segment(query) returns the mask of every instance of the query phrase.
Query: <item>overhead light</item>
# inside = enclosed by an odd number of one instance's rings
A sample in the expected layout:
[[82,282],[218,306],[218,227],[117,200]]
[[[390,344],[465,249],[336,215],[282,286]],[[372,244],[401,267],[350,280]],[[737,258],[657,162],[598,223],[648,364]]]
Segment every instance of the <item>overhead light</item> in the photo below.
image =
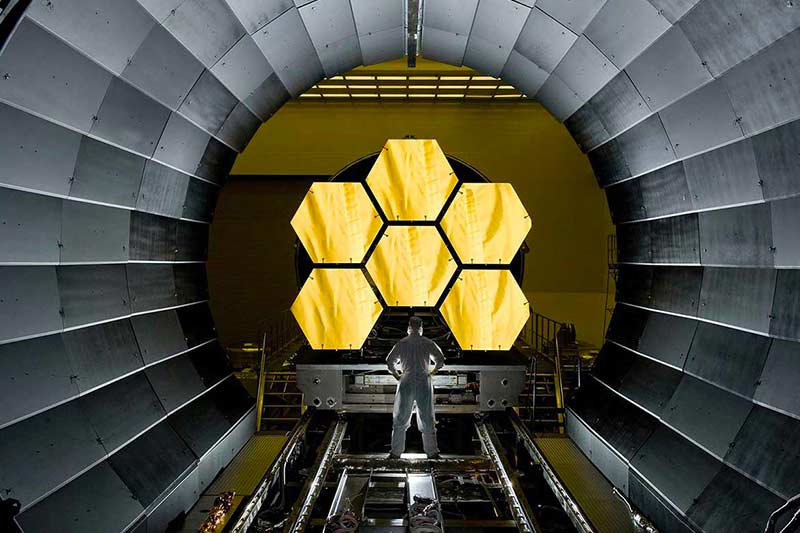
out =
[[352,94],[352,97],[363,98],[378,98],[378,94]]
[[366,76],[350,75],[345,77],[346,80],[373,80],[375,76]]
[[358,84],[360,85],[350,85],[350,90],[356,89],[360,90],[361,89],[375,89],[378,87],[375,85],[362,85]]
[[407,76],[377,76],[375,77],[379,80],[405,80]]
[[511,89],[511,90],[516,89],[515,87],[508,85],[502,85],[498,86],[498,89],[502,89],[506,90]]
[[466,95],[462,94],[440,94],[439,93],[438,98],[462,98]]
[[521,96],[521,94],[498,94],[493,97],[497,98],[520,98]]
[[411,80],[435,80],[438,78],[435,76],[409,76],[408,79]]
[[380,94],[381,99],[382,98],[405,98],[406,96],[406,94],[383,94],[384,93]]
[[469,80],[471,76],[448,76],[444,75],[439,78],[442,80]]
[[408,88],[411,89],[435,89],[438,87],[435,85],[409,85]]
[[346,89],[348,85],[343,85],[323,84],[325,85],[318,86],[318,88],[323,89]]
[[493,90],[497,88],[496,86],[492,86],[486,85],[487,86],[479,85],[470,85],[468,88],[471,90]]
[[458,89],[462,90],[467,88],[467,86],[465,85],[439,85],[440,90],[441,89]]
[[318,98],[322,96],[321,94],[311,93],[305,93],[300,95],[301,98]]
[[434,94],[410,94],[409,97],[416,98],[434,98],[437,96]]
[[322,96],[328,98],[346,98],[350,96],[349,94],[343,93],[345,94],[337,93],[323,93]]
[[490,76],[474,76],[473,75],[472,80],[496,80],[498,79]]

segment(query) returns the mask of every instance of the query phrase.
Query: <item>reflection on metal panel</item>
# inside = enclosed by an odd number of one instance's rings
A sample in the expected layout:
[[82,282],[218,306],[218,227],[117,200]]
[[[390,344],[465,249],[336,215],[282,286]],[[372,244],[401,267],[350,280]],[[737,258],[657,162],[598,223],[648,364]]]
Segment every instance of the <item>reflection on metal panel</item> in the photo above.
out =
[[60,259],[62,263],[79,262],[101,262],[126,261],[129,256],[128,250],[130,221],[130,211],[73,201],[64,201],[61,210],[61,228],[60,248],[61,252]]
[[752,143],[749,138],[731,145],[685,160],[684,165],[687,181],[695,209],[701,209],[762,200],[762,191]]
[[98,265],[96,266],[61,266],[57,268],[58,282],[65,328],[83,325],[130,314],[130,306],[124,265]]
[[176,291],[172,265],[168,264],[127,264],[126,269],[127,282],[131,300],[132,312],[140,312],[158,309],[177,305]]
[[61,218],[62,200],[50,197],[1,188],[0,193],[0,244],[0,262],[38,263],[43,262],[56,263],[60,260],[59,245],[61,234]]
[[135,206],[145,164],[144,158],[84,136],[81,142],[69,192],[69,196],[129,207]]
[[188,186],[191,178],[185,174],[150,160],[146,164],[136,205],[137,210],[177,218],[181,216]]
[[59,331],[64,327],[60,313],[61,305],[55,267],[20,267],[0,266],[0,293],[4,295],[0,303],[0,316],[5,317],[0,323],[0,340],[16,339],[34,334]]
[[150,364],[184,351],[188,348],[176,311],[169,310],[156,313],[150,313],[132,317],[131,320],[144,363]]
[[168,261],[175,260],[177,249],[176,239],[177,221],[173,219],[133,211],[131,215],[130,230],[130,260]]
[[570,31],[565,31],[564,26],[538,8],[534,7],[524,25],[514,46],[514,50],[537,65],[546,72],[552,72],[577,39],[577,35]]
[[764,268],[728,268],[706,267],[704,271],[702,289],[698,316],[715,321],[765,333],[769,331],[769,325],[775,288],[776,270]]
[[245,29],[237,19],[224,0],[195,0],[191,2],[182,2],[171,10],[161,23],[181,42],[207,67],[214,65],[245,33]]

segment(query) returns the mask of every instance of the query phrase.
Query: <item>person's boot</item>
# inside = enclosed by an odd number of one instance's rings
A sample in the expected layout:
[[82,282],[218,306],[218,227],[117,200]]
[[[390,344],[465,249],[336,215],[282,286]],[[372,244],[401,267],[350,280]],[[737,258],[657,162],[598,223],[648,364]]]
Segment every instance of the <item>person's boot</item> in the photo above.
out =
[[392,460],[397,460],[401,459],[401,456],[397,455],[394,454],[390,452],[387,457],[387,459]]

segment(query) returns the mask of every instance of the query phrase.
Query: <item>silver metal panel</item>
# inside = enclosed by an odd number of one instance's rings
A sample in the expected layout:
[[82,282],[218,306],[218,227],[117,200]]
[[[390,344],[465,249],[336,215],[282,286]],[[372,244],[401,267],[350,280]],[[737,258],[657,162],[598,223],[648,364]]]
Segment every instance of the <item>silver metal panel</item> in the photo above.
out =
[[800,30],[795,30],[756,56],[734,68],[723,76],[723,82],[727,90],[734,108],[741,119],[741,126],[746,134],[751,135],[800,116],[800,60],[797,55],[797,51],[800,47]]
[[273,73],[256,89],[252,95],[245,100],[245,104],[256,114],[263,120],[270,118],[278,108],[291,98],[289,94],[277,75]]
[[720,469],[721,463],[667,427],[659,426],[638,452],[632,462],[632,466],[654,486],[674,505],[685,513]]
[[121,73],[129,60],[150,31],[156,24],[150,15],[138,2],[131,0],[83,0],[79,2],[60,1],[56,0],[48,2],[32,2],[27,15],[56,35],[65,40],[84,54],[101,64],[116,74]]
[[754,397],[755,401],[796,416],[800,414],[800,396],[797,392],[800,381],[800,367],[797,363],[800,357],[800,343],[775,339],[772,343],[758,383]]
[[309,368],[298,369],[297,377],[298,389],[302,391],[305,395],[305,401],[307,405],[326,410],[332,410],[339,409],[342,404],[344,385],[341,369]]
[[577,93],[567,86],[556,74],[551,74],[535,95],[536,99],[557,119],[562,122],[575,112],[584,102]]
[[135,206],[146,160],[131,153],[87,137],[83,137],[68,194],[72,197],[80,198],[129,207]]
[[[564,123],[573,138],[583,152],[585,152],[609,140],[610,136],[590,100],[568,118]],[[527,61],[523,57],[522,61]]]
[[[4,488],[5,497],[19,499],[26,508],[33,501],[91,464],[105,457],[106,452],[76,402],[70,402],[0,430],[0,453],[4,459],[4,467],[0,472],[0,483]],[[31,457],[36,460],[36,468],[31,468]]]
[[540,68],[533,62],[524,57],[513,49],[500,76],[504,81],[515,87],[528,97],[533,98],[545,82],[548,76],[547,72]]
[[326,76],[330,77],[349,70],[362,63],[361,53],[352,11],[349,0],[318,0],[299,9],[299,13],[301,17],[323,67]]
[[649,356],[679,368],[683,367],[693,339],[698,323],[694,320],[659,313],[650,313],[639,346],[639,351]]
[[679,101],[662,110],[659,114],[677,155],[684,158],[742,137],[742,131],[724,86],[718,82],[712,82]]
[[244,35],[210,70],[239,100],[244,100],[253,93],[264,80],[274,72],[261,51],[249,35]]
[[605,3],[606,0],[538,0],[536,3],[536,8],[540,9],[569,29],[576,34],[581,34]]
[[717,268],[705,267],[704,272],[699,311],[698,315],[703,318],[756,331],[768,332],[775,285],[776,271],[772,269]]
[[585,30],[585,34],[618,68],[623,68],[651,44],[670,27],[669,22],[646,0],[608,0]]
[[156,21],[161,22],[169,15],[171,11],[179,6],[185,0],[137,0],[153,17]]
[[403,41],[404,31],[402,27],[398,27],[371,34],[359,35],[359,39],[364,65],[370,65],[403,57],[404,52],[403,45]]
[[206,390],[203,380],[198,374],[188,354],[185,354],[168,360],[146,369],[145,373],[165,410],[170,413],[193,399]]
[[177,305],[175,282],[171,264],[130,264],[126,265],[126,271],[128,287],[131,300],[132,312],[141,312],[170,307]]
[[144,363],[151,364],[186,350],[187,344],[177,314],[174,310],[132,316],[131,320]]
[[557,76],[578,95],[582,102],[589,100],[620,71],[586,36],[581,35],[553,72]]
[[481,0],[478,6],[473,24],[470,32],[464,59],[464,63],[487,75],[499,76],[530,12],[530,8],[510,0]]
[[795,148],[800,142],[800,121],[795,121],[765,133],[755,136],[752,141],[758,168],[758,174],[763,182],[763,193],[765,199],[773,199],[800,193],[800,182],[797,178],[800,173],[800,156]]
[[86,132],[90,129],[113,75],[28,19],[23,19],[0,56],[0,72],[4,72],[0,85],[0,98]]
[[153,157],[154,159],[189,173],[194,172],[202,158],[210,139],[210,135],[177,113],[172,113],[162,134]]
[[422,49],[421,53],[425,58],[440,62],[458,66],[462,65],[468,37],[466,34],[456,34],[443,31],[433,27],[424,26],[422,34]]
[[683,164],[686,172],[686,177],[695,209],[701,209],[762,200],[762,188],[759,182],[759,171],[757,167],[753,144],[749,138],[734,144],[685,160]]
[[182,218],[201,221],[211,221],[216,203],[219,188],[206,182],[196,179],[190,179],[182,214]]
[[211,67],[246,33],[243,27],[224,0],[194,0],[190,2],[184,2],[172,9],[162,23],[169,31],[207,67]]
[[701,260],[704,265],[773,266],[771,219],[770,207],[767,203],[699,213]]
[[626,71],[639,91],[652,110],[658,110],[679,99],[712,79],[710,74],[679,26],[673,26],[652,45],[626,67]]
[[16,339],[35,334],[60,331],[63,325],[60,313],[61,305],[56,276],[55,267],[0,267],[0,315],[3,319],[0,323],[0,340]]
[[669,263],[696,264],[700,263],[699,227],[697,214],[686,215],[654,220],[650,222],[652,253],[652,261],[658,263]]
[[776,267],[795,267],[800,266],[800,235],[797,230],[800,226],[800,198],[793,198],[770,203],[772,235],[772,242],[774,249],[774,262]]
[[14,343],[0,344],[0,401],[0,427],[18,418],[40,410],[77,395],[79,391],[75,382],[72,378],[73,374],[60,333]]
[[592,441],[591,456],[589,457],[592,462],[614,486],[618,487],[623,493],[627,493],[628,483],[628,465],[610,448],[595,435],[591,435]]
[[220,139],[240,152],[245,148],[262,123],[261,119],[255,116],[252,112],[245,104],[240,102],[230,113],[221,127],[217,134]]
[[509,407],[515,406],[519,403],[518,398],[524,387],[525,381],[525,377],[524,372],[517,370],[480,370],[480,377],[481,390],[480,399],[480,407],[481,411],[504,411]]
[[228,4],[244,26],[249,34],[252,34],[290,9],[294,7],[293,0],[274,0],[254,2],[251,0],[227,0]]
[[[588,103],[594,110],[610,135],[614,136],[643,119],[650,114],[650,110],[629,78],[627,74],[623,71],[616,76],[591,99]],[[589,146],[592,148],[600,143]]]
[[800,24],[800,11],[790,3],[780,1],[760,0],[710,0],[700,2],[678,23],[715,77],[797,28]]
[[674,24],[679,20],[696,4],[701,0],[649,0],[652,5],[661,12],[664,17],[668,19],[670,23]]
[[773,336],[795,340],[800,340],[800,270],[790,269],[780,269],[777,274],[774,301],[769,332]]
[[132,57],[122,73],[121,77],[172,110],[176,110],[204,70],[202,64],[174,37],[162,25],[156,25]]
[[129,254],[131,260],[174,261],[177,253],[177,220],[133,211],[131,215]]
[[324,72],[312,42],[304,26],[297,9],[292,8],[277,19],[273,21],[253,35],[253,39],[264,54],[283,84],[291,95],[296,97],[318,81],[324,78]]
[[17,519],[24,531],[60,531],[68,523],[70,533],[95,533],[101,531],[123,531],[145,510],[105,460],[68,485],[20,515]]
[[423,3],[423,35],[430,29],[435,29],[445,33],[466,37],[470,33],[478,4],[478,0],[430,0]]
[[663,414],[664,422],[690,438],[709,452],[720,458],[724,457],[735,437],[753,407],[750,401],[686,374],[680,383]]
[[128,252],[130,220],[130,211],[114,208],[72,201],[64,201],[61,210],[61,254],[60,258],[62,263],[81,262],[100,262],[127,261],[129,256]]
[[658,115],[653,115],[622,134],[616,139],[621,151],[624,155],[628,168],[633,175],[641,174],[676,160],[675,154],[664,126]]
[[129,299],[124,265],[103,265],[101,266],[60,266],[57,270],[59,293],[60,291],[65,328],[83,325],[128,315],[130,312]]
[[542,11],[538,7],[534,7],[523,27],[514,46],[514,50],[537,65],[546,72],[552,72],[567,52],[571,48],[578,37],[571,31]]
[[147,161],[136,205],[137,210],[178,218],[181,216],[189,182],[191,178],[187,175],[153,161]]
[[[351,0],[353,13],[357,30],[360,36],[371,33],[373,34],[391,29],[402,28],[404,25],[402,4],[393,0]],[[469,2],[465,8],[469,9]]]
[[58,246],[61,234],[61,199],[7,189],[0,187],[0,250],[0,262],[34,263],[45,262],[55,263],[59,261],[60,251]]
[[642,202],[645,208],[645,212],[648,217],[654,217],[677,213],[681,213],[692,210],[693,206],[684,168],[683,163],[676,163],[639,177],[636,181],[640,184],[642,195]]
[[0,128],[0,182],[16,186],[63,195],[68,194],[70,182],[81,140],[81,135],[33,116],[4,104],[0,104],[0,124],[13,124],[14,128]]
[[598,182],[601,187],[606,187],[631,176],[631,172],[627,164],[618,139],[613,139],[603,144],[586,154],[594,171],[595,176]]
[[236,98],[210,71],[205,70],[177,111],[210,133],[215,134],[238,102]]

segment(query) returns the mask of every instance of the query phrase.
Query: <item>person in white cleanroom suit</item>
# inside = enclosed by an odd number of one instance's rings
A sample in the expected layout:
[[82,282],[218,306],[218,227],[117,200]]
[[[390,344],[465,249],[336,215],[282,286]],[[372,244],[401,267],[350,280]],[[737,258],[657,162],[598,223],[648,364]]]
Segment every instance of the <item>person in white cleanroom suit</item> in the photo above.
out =
[[[423,336],[422,320],[418,317],[411,317],[409,321],[408,335],[397,343],[389,353],[386,360],[390,373],[399,381],[393,411],[393,426],[390,458],[399,458],[405,448],[406,432],[411,422],[413,405],[416,401],[418,426],[422,434],[423,446],[428,457],[435,458],[439,456],[439,452],[436,438],[433,389],[431,376],[440,370],[444,365],[444,354],[435,342]],[[431,360],[435,364],[431,370]]]

